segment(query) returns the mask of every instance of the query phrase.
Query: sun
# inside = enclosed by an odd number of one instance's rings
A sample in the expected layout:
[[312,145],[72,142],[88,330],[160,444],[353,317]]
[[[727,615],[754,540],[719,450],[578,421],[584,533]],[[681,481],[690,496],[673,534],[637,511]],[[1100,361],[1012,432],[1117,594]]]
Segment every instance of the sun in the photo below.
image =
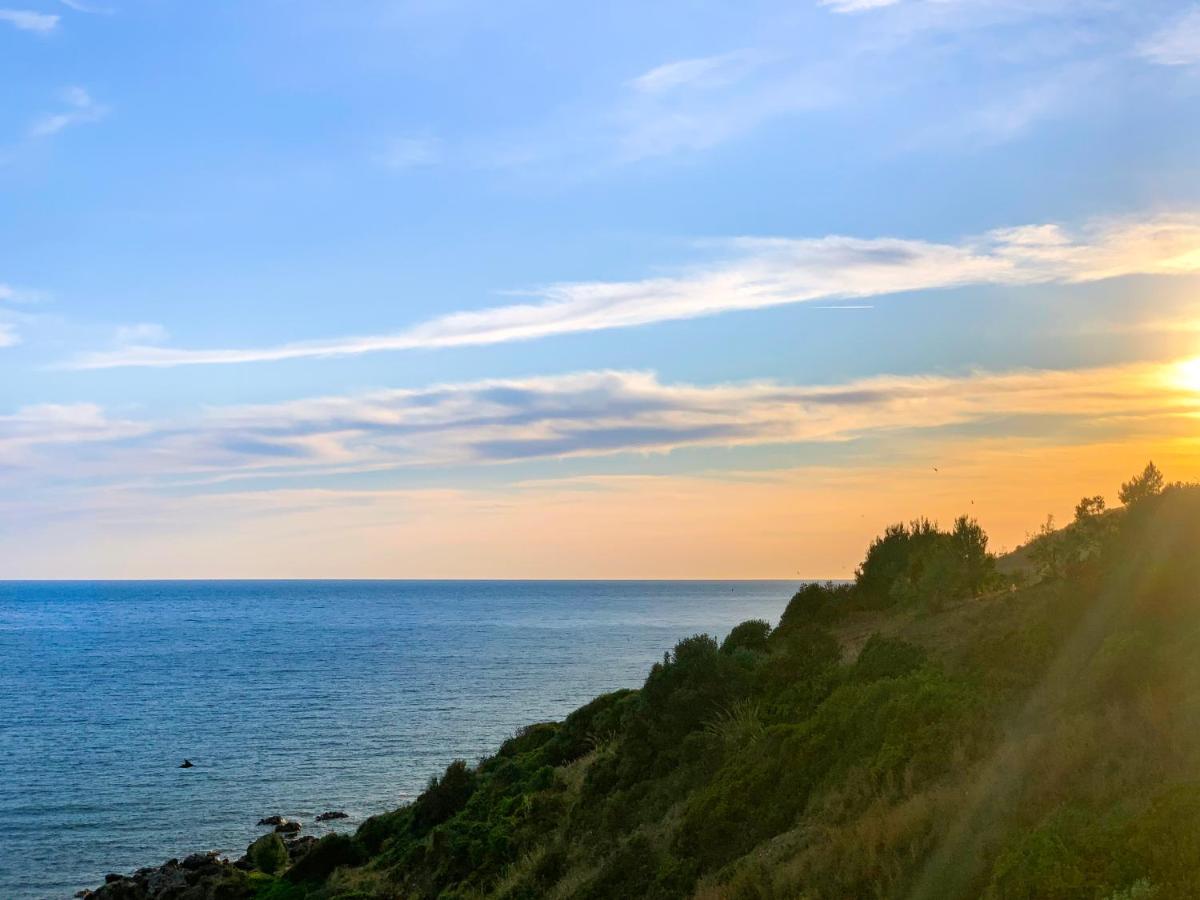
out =
[[1200,356],[1179,362],[1175,366],[1173,381],[1184,389],[1200,393]]

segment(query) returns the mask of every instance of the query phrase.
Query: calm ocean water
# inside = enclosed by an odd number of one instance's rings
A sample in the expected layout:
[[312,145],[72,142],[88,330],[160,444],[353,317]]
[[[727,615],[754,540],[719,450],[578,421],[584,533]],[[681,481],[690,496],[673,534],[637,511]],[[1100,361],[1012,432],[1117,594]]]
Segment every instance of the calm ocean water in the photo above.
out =
[[[0,812],[5,822],[4,849],[0,857],[0,899],[61,898],[101,882],[106,871],[126,871],[202,848],[239,853],[259,832],[255,821],[272,812],[299,817],[312,834],[312,816],[328,808],[348,811],[351,829],[365,816],[406,801],[453,758],[478,759],[524,723],[561,717],[600,692],[641,684],[651,664],[679,638],[704,630],[719,637],[745,618],[778,619],[795,585],[783,582],[345,582],[0,583]],[[176,767],[185,757],[197,765],[188,771]]]

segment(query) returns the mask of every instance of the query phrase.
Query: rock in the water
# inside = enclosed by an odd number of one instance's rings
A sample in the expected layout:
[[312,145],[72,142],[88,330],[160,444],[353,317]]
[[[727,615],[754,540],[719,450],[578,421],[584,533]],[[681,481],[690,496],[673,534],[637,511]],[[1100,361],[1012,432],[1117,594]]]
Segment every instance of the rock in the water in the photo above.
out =
[[292,820],[284,820],[275,826],[275,832],[283,834],[293,834],[299,832],[302,827],[300,822]]
[[342,811],[327,811],[316,816],[316,821],[320,822],[325,821],[350,818],[348,814]]
[[193,768],[194,764],[188,759],[185,759],[178,767],[184,769]]
[[287,820],[282,815],[270,815],[259,820],[257,824],[261,826],[267,825],[274,826],[282,824]]

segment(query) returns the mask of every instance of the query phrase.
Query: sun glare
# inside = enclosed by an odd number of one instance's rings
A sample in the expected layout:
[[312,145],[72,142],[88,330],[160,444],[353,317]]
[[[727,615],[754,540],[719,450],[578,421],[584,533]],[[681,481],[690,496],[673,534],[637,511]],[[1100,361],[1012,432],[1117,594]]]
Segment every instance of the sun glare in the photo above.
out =
[[1172,381],[1183,389],[1200,393],[1200,356],[1177,363],[1173,375]]

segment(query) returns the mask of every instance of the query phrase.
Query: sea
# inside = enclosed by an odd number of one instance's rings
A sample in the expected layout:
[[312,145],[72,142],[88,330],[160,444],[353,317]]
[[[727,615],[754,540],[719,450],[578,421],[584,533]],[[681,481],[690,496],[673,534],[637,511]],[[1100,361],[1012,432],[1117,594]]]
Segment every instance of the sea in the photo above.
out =
[[[365,817],[409,801],[456,757],[477,762],[523,725],[560,718],[602,692],[641,685],[651,665],[683,637],[704,632],[719,638],[750,617],[776,622],[798,583],[763,581],[352,581],[0,582],[0,815],[4,823],[0,861],[0,899],[57,900],[102,883],[107,872],[127,872],[199,850],[218,849],[236,858],[259,833],[258,819],[275,813],[302,820],[306,835],[356,827]],[[317,813],[344,810],[351,818],[330,826],[313,822]]]

